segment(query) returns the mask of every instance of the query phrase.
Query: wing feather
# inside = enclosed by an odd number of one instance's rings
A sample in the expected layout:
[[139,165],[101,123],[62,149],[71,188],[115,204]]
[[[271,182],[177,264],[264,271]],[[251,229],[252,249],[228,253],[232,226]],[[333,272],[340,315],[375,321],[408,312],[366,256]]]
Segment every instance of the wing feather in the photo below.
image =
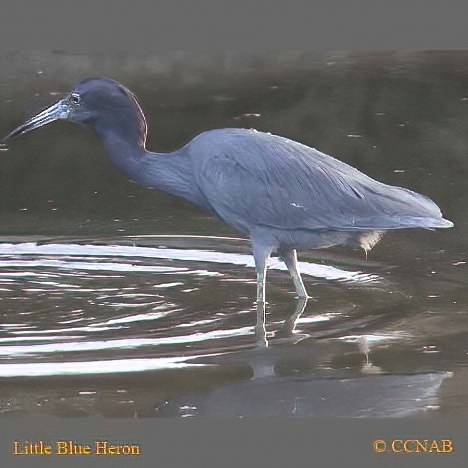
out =
[[235,129],[225,129],[202,133],[190,143],[190,150],[197,184],[215,212],[225,221],[244,231],[248,231],[254,226],[267,226],[290,230],[297,229],[321,230],[328,229],[344,230],[395,229],[409,227],[447,227],[449,222],[443,219],[439,209],[430,199],[407,189],[386,185],[374,180],[348,165],[317,150],[285,138],[251,130]]

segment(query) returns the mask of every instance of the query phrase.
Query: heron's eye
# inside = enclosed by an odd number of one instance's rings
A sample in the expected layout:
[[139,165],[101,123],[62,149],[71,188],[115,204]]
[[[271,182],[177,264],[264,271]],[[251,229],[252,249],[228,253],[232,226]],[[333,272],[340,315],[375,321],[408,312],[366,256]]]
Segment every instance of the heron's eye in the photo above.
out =
[[79,94],[74,93],[69,96],[69,101],[74,104],[79,104],[81,100],[81,98]]

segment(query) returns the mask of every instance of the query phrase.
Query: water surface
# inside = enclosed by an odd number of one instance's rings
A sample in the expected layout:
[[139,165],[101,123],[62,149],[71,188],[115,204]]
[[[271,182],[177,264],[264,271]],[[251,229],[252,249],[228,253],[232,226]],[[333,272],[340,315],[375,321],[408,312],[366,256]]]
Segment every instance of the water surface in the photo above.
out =
[[226,57],[167,57],[156,62],[154,58],[99,61],[87,56],[71,63],[67,56],[15,56],[4,63],[0,94],[2,105],[1,133],[6,134],[17,124],[51,102],[85,76],[105,74],[123,82],[136,93],[148,118],[150,150],[172,150],[203,130],[220,127],[253,127],[290,137],[342,159],[382,182],[405,186],[433,198],[455,225],[453,230],[396,232],[387,234],[367,258],[363,251],[344,248],[304,252],[299,257],[306,287],[312,297],[301,314],[289,276],[278,259],[272,259],[267,281],[266,349],[259,349],[256,336],[255,273],[248,240],[186,201],[131,184],[110,165],[91,129],[60,122],[13,141],[0,160],[0,314],[0,411],[122,417],[284,416],[354,417],[459,414],[467,411],[467,213],[468,142],[467,138],[468,54],[445,52],[310,56]]

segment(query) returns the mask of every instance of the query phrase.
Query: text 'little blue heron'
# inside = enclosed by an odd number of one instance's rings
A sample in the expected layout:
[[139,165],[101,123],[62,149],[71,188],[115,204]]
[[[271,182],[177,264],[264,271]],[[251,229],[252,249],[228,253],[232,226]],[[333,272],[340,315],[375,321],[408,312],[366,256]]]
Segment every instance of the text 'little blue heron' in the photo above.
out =
[[360,246],[367,251],[373,247],[387,230],[409,228],[449,228],[454,224],[443,218],[438,206],[428,198],[404,188],[387,185],[376,181],[343,162],[302,144],[282,137],[247,129],[220,129],[203,132],[183,147],[171,153],[152,153],[145,149],[147,129],[145,117],[134,95],[120,83],[107,78],[91,78],[80,82],[62,99],[12,131],[4,140],[10,139],[58,119],[90,125],[100,136],[108,155],[116,167],[137,183],[162,190],[184,198],[200,206],[251,238],[257,274],[257,303],[264,303],[267,262],[272,252],[277,252],[288,268],[299,297],[306,298],[307,294],[297,267],[296,249],[316,249],[341,244]]

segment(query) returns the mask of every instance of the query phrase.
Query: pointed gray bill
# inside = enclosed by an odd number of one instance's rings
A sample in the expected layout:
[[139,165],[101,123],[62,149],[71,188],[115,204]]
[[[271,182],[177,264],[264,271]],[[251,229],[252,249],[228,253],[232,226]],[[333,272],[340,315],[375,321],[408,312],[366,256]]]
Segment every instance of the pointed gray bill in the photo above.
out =
[[67,103],[64,99],[59,101],[22,124],[6,136],[3,140],[4,142],[14,138],[59,119],[67,119],[69,111]]

